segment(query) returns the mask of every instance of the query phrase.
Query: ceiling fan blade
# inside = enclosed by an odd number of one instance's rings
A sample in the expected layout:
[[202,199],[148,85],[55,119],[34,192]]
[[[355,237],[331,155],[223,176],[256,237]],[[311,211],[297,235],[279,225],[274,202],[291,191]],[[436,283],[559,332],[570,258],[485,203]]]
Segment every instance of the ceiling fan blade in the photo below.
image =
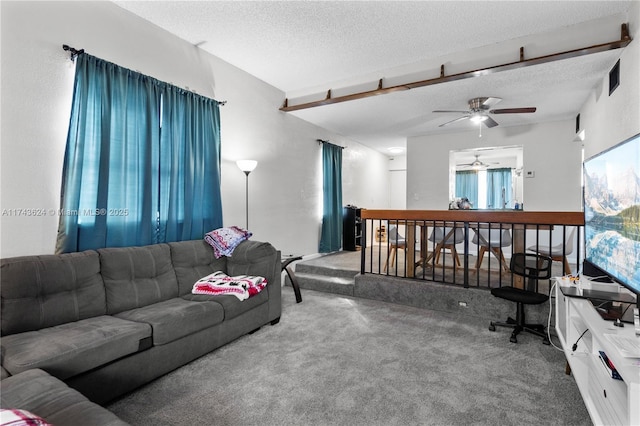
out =
[[494,114],[498,114],[519,113],[532,113],[536,112],[536,107],[525,107],[523,108],[515,108],[495,109],[490,111],[490,113]]
[[492,128],[493,127],[498,126],[498,123],[490,117],[487,116],[487,117],[482,123],[486,125],[488,128]]
[[469,112],[468,111],[452,110],[434,110],[433,113],[452,113],[465,114],[469,114]]
[[500,102],[502,100],[501,98],[493,97],[489,97],[480,105],[485,109],[493,106]]
[[439,127],[442,127],[456,122],[469,119],[469,116],[463,116],[450,121],[444,123],[439,125]]

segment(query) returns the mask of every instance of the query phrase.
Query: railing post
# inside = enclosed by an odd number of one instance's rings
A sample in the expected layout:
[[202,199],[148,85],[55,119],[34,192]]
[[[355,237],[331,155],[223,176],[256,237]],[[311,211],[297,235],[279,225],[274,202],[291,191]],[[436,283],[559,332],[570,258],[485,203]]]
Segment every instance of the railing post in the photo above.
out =
[[469,222],[465,220],[464,225],[464,269],[463,282],[464,288],[469,288]]
[[[361,233],[364,237],[361,241],[361,266],[360,271],[361,275],[364,275],[365,273],[366,251],[367,247],[366,240],[367,242],[367,234],[366,230],[367,226],[366,225],[369,219],[366,219],[362,220],[362,226]],[[372,252],[372,256],[373,258],[373,254]]]

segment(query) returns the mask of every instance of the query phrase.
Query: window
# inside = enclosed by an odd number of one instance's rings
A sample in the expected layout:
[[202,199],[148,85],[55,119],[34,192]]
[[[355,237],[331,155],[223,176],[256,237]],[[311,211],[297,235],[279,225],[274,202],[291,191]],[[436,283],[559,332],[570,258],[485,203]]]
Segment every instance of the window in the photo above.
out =
[[512,169],[508,168],[501,168],[497,169],[493,169],[474,171],[460,171],[456,172],[455,196],[458,198],[467,198],[471,203],[473,209],[496,209],[511,208],[515,202],[512,198]]
[[58,253],[100,248],[149,244],[200,238],[209,231],[222,225],[222,214],[220,187],[220,151],[219,110],[217,102],[86,54],[77,57],[72,110],[64,162],[60,222],[56,249]]

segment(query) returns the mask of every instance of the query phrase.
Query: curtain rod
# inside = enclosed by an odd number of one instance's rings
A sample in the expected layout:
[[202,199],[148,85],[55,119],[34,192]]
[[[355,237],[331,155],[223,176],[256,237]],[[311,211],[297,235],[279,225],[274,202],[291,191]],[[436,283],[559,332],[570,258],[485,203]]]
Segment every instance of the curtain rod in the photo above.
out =
[[327,144],[333,145],[342,148],[340,149],[345,149],[348,147],[338,145],[330,142],[331,141],[326,140],[318,139],[316,141],[320,144],[326,143]]
[[[86,53],[84,49],[79,49],[79,50],[69,46],[70,45],[63,44],[62,46],[63,50],[71,52],[70,53],[70,59],[73,63],[74,62],[76,57],[81,54],[82,54]],[[214,99],[218,104],[218,105],[222,106],[226,105],[227,101],[226,100],[222,101],[219,101]],[[190,89],[186,89],[184,90],[188,90]],[[199,95],[202,96],[204,95]]]
[[65,44],[63,44],[62,48],[66,51],[70,51],[70,59],[73,63],[74,62],[76,57],[79,55],[84,53],[84,49],[79,49],[81,50],[76,49]]

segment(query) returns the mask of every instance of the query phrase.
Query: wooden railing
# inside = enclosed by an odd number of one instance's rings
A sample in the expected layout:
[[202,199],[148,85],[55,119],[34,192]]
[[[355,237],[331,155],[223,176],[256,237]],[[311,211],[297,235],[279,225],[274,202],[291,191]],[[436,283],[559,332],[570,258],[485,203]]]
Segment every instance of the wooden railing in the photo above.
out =
[[[508,259],[513,252],[549,252],[550,247],[554,247],[554,275],[562,275],[573,271],[577,272],[581,263],[581,238],[584,222],[583,212],[536,212],[493,210],[361,210],[363,226],[362,235],[361,273],[386,275],[404,278],[429,280],[466,286],[491,287],[510,285],[523,288],[525,284],[521,278],[510,273]],[[389,231],[395,227],[398,234]]]

